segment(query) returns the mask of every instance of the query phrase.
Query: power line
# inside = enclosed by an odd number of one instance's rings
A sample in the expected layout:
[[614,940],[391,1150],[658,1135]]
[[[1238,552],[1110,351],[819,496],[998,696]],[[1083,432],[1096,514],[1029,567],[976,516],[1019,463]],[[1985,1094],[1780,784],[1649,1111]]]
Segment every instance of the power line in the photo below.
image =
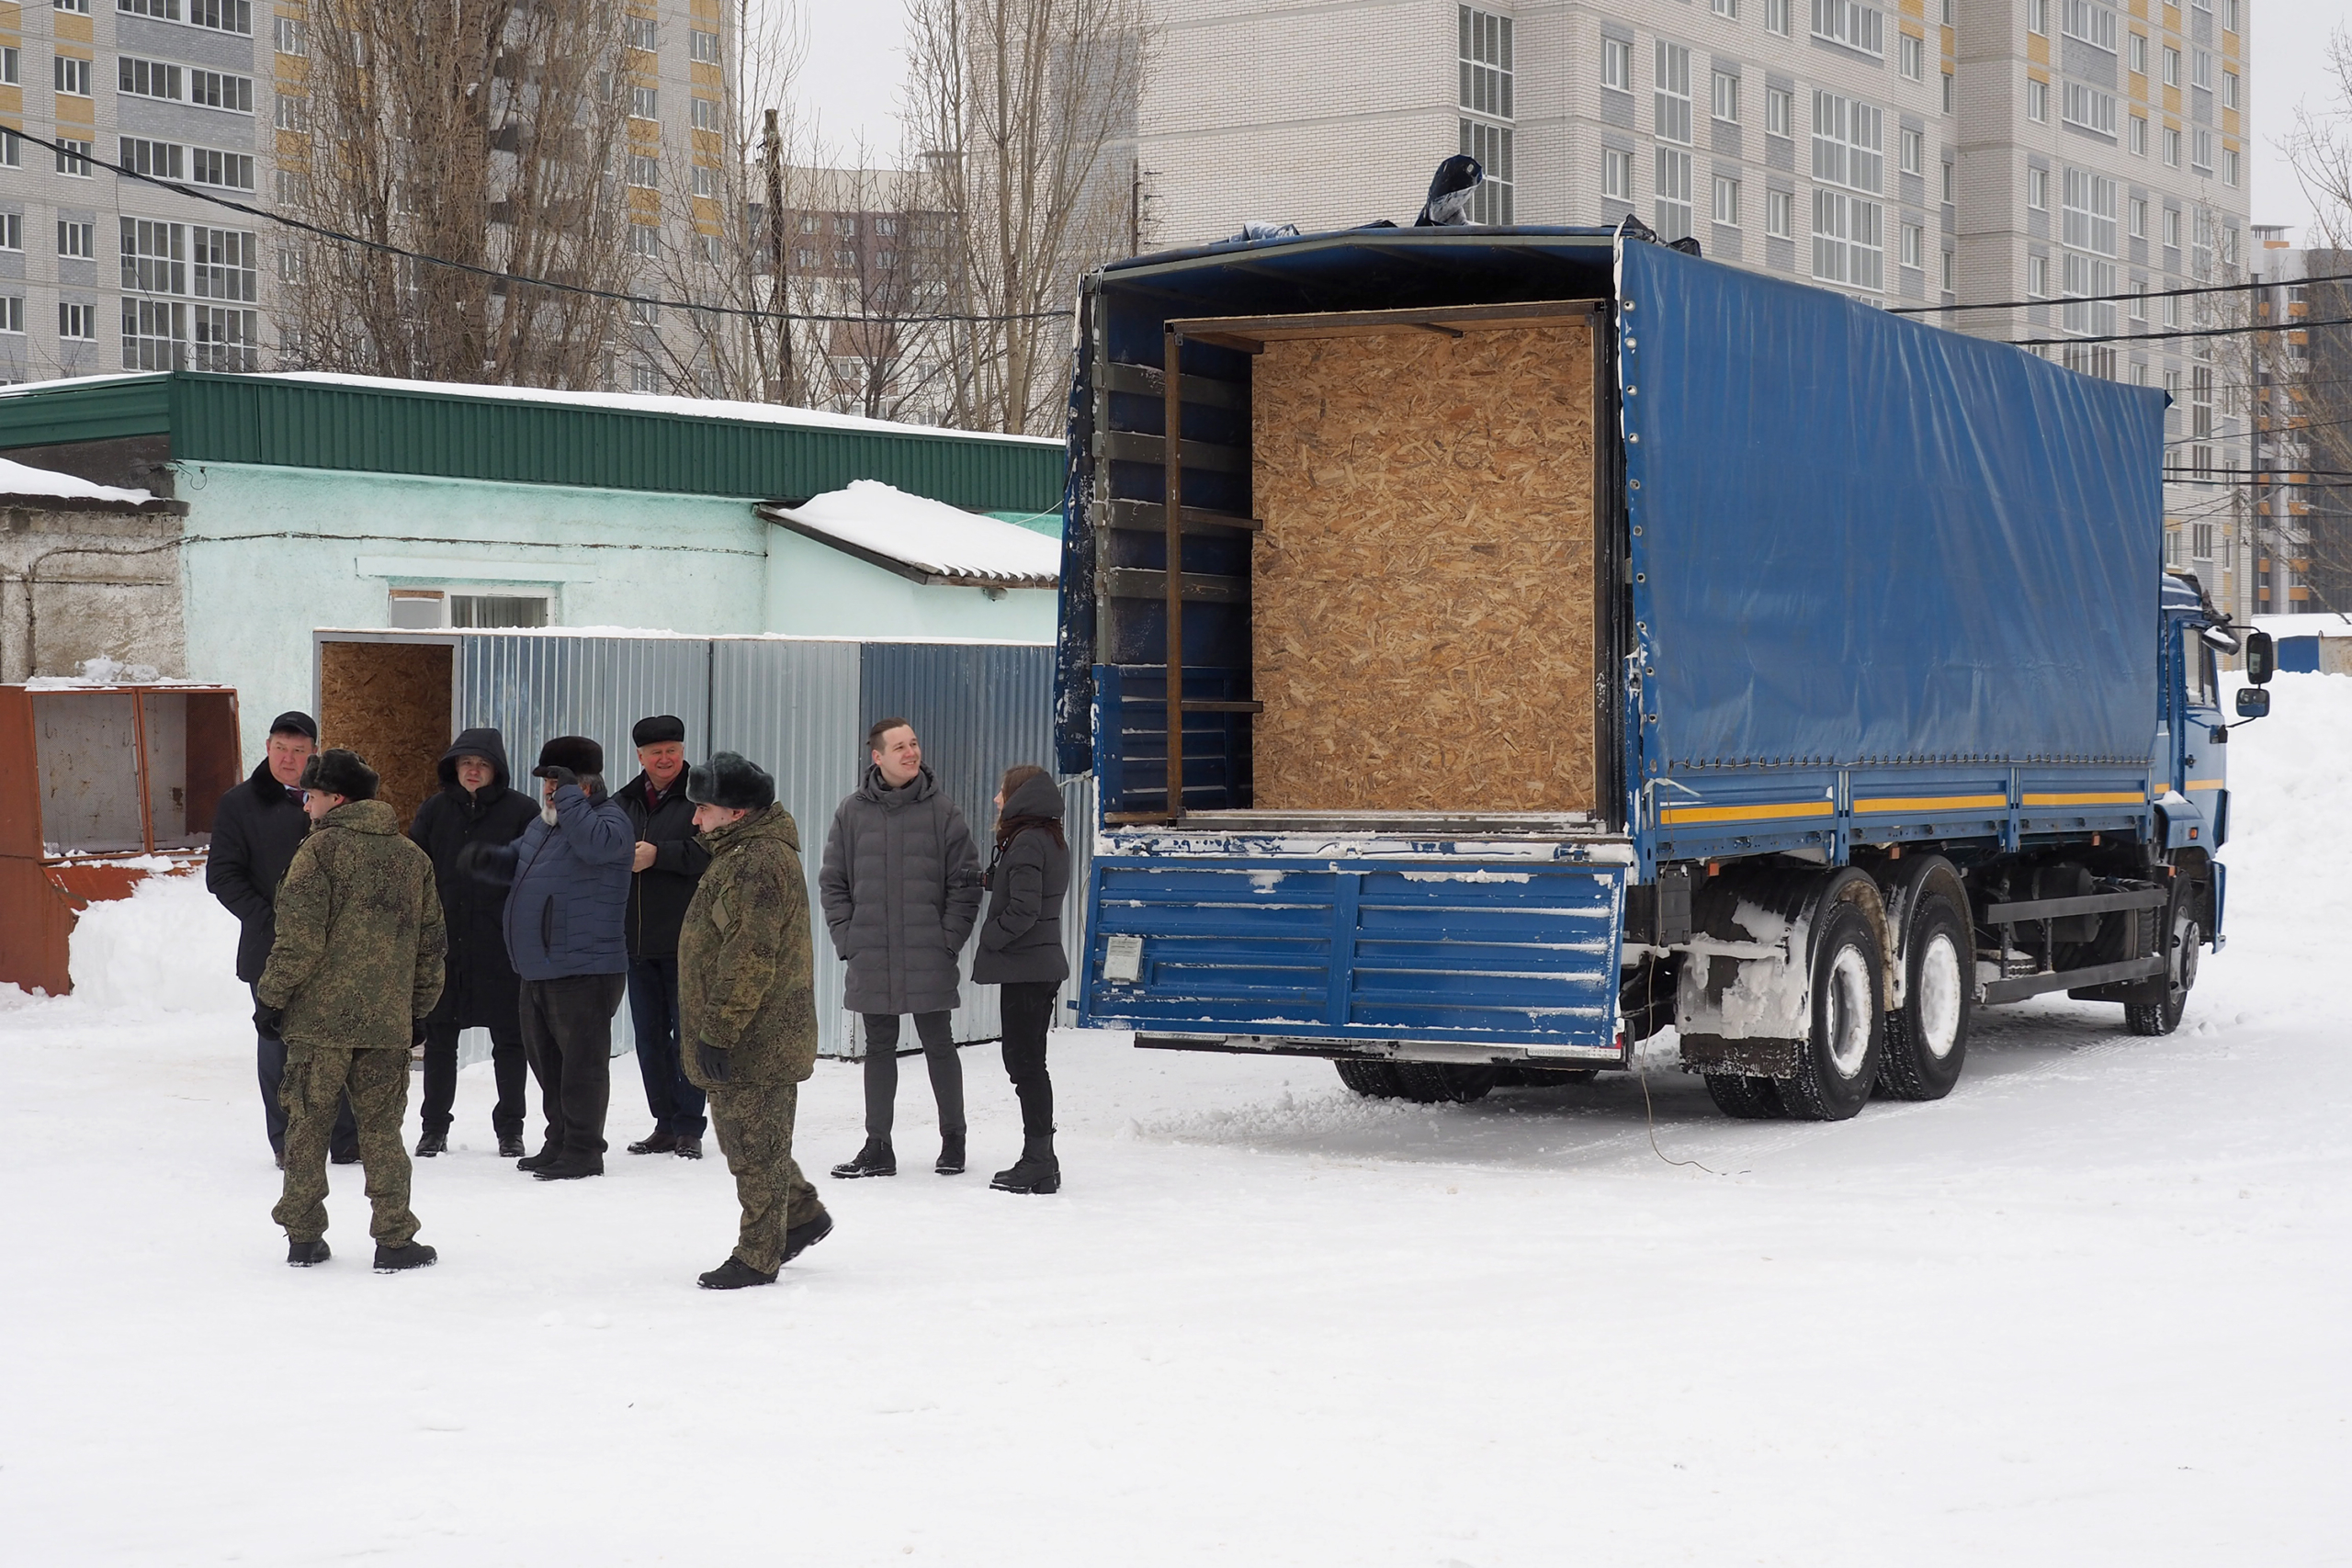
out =
[[447,268],[505,284],[581,295],[622,303],[639,303],[694,312],[771,321],[829,323],[981,323],[1066,318],[1069,310],[888,316],[779,311],[705,303],[594,288],[457,261],[340,231],[115,164],[27,131],[0,130],[2,134],[50,149],[61,158],[106,169],[110,174],[317,237],[416,263]]
[[[2352,273],[2289,279],[2274,279],[2234,285],[2197,286],[2159,291],[2132,291],[2111,294],[2067,297],[2076,302],[2112,302],[2233,293],[2310,284],[2352,281]],[[2026,308],[2052,302],[2045,298],[1988,303],[1890,308],[1886,313],[1898,314],[1973,311]]]
[[[2012,340],[2015,346],[2046,346],[2155,341],[2167,339],[2211,338],[2265,333],[2301,331],[2313,327],[2352,325],[2352,317],[2270,324],[2207,329],[2188,329],[2151,333],[2128,333],[2105,335]],[[2073,303],[2080,301],[2069,299],[2061,300],[2046,300],[2040,303]]]

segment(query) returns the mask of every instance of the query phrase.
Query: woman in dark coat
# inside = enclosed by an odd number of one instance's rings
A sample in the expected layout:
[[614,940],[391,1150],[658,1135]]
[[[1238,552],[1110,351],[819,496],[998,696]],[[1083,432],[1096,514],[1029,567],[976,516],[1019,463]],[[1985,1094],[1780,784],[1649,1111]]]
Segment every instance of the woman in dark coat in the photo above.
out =
[[1023,763],[1007,771],[994,803],[999,810],[993,857],[985,879],[989,900],[972,974],[974,983],[1001,986],[1002,1057],[1022,1108],[1024,1148],[1018,1163],[992,1178],[991,1188],[1019,1193],[1051,1193],[1059,1190],[1060,1171],[1053,1145],[1053,1097],[1046,1065],[1046,1042],[1058,990],[1069,973],[1062,943],[1061,912],[1070,873],[1060,793],[1044,769]]
[[458,1033],[469,1026],[490,1030],[498,1100],[492,1117],[501,1156],[522,1156],[526,1080],[526,1058],[519,1021],[519,982],[508,955],[502,924],[508,889],[459,871],[458,855],[468,844],[505,845],[521,834],[539,811],[527,795],[513,791],[501,733],[486,728],[463,730],[438,762],[442,789],[421,805],[408,836],[432,858],[447,929],[447,979],[440,1001],[426,1021],[420,1157],[446,1152],[455,1095]]

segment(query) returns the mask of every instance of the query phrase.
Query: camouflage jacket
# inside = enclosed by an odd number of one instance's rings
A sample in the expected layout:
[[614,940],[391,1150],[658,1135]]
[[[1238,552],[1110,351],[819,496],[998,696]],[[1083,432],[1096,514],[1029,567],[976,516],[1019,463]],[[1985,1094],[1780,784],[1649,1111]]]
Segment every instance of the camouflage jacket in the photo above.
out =
[[698,1042],[732,1052],[730,1082],[798,1082],[813,1072],[817,1041],[809,905],[795,819],[779,805],[729,826],[703,836],[711,859],[684,917],[678,949],[682,1054],[689,1078],[707,1089],[695,1055]]
[[402,834],[394,809],[383,801],[349,802],[333,810],[300,847],[276,898],[277,939],[256,989],[263,1005],[285,1009],[281,1035],[292,1046],[406,1049],[413,1040],[412,1021],[432,1012],[444,982],[445,923],[431,860]]

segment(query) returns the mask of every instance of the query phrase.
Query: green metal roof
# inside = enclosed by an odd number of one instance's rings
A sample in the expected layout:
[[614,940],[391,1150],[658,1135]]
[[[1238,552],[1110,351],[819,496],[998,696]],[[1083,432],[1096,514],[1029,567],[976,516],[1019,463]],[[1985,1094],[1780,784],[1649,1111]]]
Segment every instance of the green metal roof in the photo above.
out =
[[0,450],[164,434],[174,460],[229,462],[797,501],[865,478],[966,509],[1043,512],[1060,506],[1066,457],[1059,444],[1022,437],[991,437],[789,413],[730,414],[760,405],[713,403],[709,413],[682,411],[683,399],[644,400],[589,393],[577,402],[560,393],[385,381],[174,372],[91,378],[0,393]]

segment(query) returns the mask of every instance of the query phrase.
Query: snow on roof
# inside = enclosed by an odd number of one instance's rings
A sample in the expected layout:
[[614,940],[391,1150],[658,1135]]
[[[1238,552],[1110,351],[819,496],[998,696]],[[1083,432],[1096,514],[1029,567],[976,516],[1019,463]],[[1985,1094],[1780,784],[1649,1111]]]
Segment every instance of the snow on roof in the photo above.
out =
[[155,498],[149,491],[124,489],[99,484],[74,476],[51,471],[0,457],[0,496],[103,502],[137,505],[152,502]]
[[[489,400],[545,403],[635,412],[655,412],[699,418],[789,425],[795,427],[992,442],[1020,446],[1062,447],[1063,439],[967,431],[883,420],[769,403],[664,395],[561,389],[470,383],[449,383],[324,372],[274,372],[237,379],[298,382],[384,391],[399,391]],[[2,398],[138,378],[157,373],[133,372],[37,380],[0,389]]]
[[762,506],[760,514],[880,565],[928,581],[967,585],[1050,588],[1057,582],[1060,551],[1059,541],[1035,531],[906,492],[876,480],[857,480],[842,490],[826,492],[797,507]]
[[2311,637],[2352,637],[2352,616],[2333,613],[2304,613],[2283,615],[2261,615],[2253,618],[2255,627],[2277,638]]

